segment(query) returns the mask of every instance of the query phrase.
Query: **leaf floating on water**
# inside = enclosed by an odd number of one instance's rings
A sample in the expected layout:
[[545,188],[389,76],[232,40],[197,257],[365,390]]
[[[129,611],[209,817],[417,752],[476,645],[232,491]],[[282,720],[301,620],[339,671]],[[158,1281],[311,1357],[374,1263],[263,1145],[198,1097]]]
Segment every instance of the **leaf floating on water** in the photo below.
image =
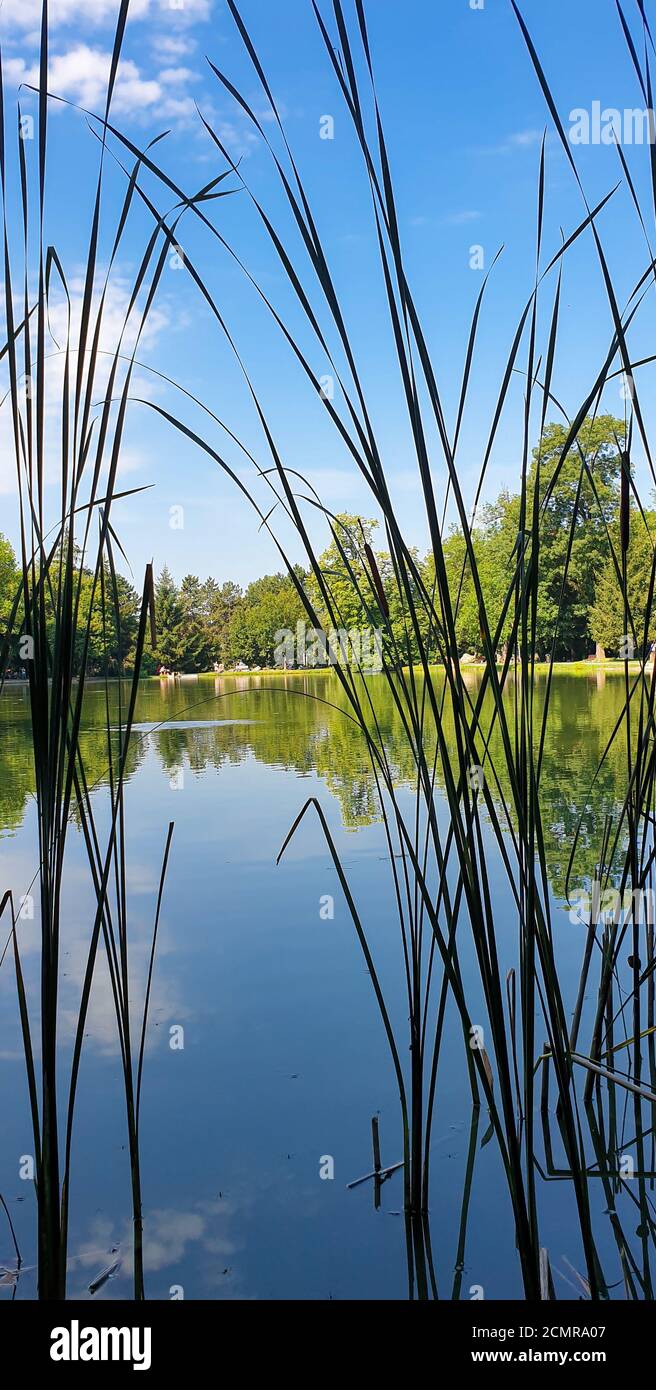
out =
[[120,1258],[102,1270],[94,1280],[88,1286],[89,1293],[93,1295],[109,1280],[117,1275],[122,1263]]

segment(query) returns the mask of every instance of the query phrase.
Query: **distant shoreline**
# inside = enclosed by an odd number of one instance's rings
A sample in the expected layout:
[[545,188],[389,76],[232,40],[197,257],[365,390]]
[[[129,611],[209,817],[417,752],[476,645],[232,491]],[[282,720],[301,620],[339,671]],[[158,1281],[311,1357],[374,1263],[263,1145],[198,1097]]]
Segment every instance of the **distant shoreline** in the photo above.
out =
[[[151,683],[169,681],[174,683],[178,680],[220,680],[228,678],[240,678],[326,676],[331,674],[335,668],[329,666],[309,668],[292,668],[285,670],[278,668],[263,668],[259,670],[228,670],[218,673],[213,671],[195,672],[183,672],[176,676],[147,675],[140,678]],[[607,659],[601,662],[584,660],[554,662],[551,668],[554,673],[564,673],[572,675],[623,674],[626,664],[631,673],[638,674],[644,664],[636,660],[626,663],[619,659]],[[6,677],[3,683],[4,687],[29,689],[29,682],[25,679]],[[469,662],[460,668],[464,671],[481,672],[485,669],[485,661]],[[536,662],[532,669],[539,674],[547,674],[550,668],[549,662]],[[104,685],[104,676],[90,676],[86,678],[86,685]],[[431,663],[430,671],[444,671],[443,664]],[[129,672],[121,678],[127,682],[133,678]],[[110,681],[118,680],[118,676],[111,676]],[[502,663],[497,663],[498,670]]]
[[[270,677],[330,675],[335,668],[331,666],[324,667],[292,668],[284,670],[278,667],[253,670],[242,670],[228,669],[222,672],[209,671],[194,673],[180,673],[178,677],[153,675],[145,678],[154,681],[182,679],[222,679],[228,677]],[[550,667],[550,662],[535,662],[532,669],[539,673],[546,673],[551,669],[555,672],[565,672],[569,674],[589,675],[604,672],[619,674],[623,673],[626,665],[631,672],[637,673],[647,664],[636,660],[626,662],[620,659],[609,659],[603,661],[587,660],[557,661]],[[484,671],[486,663],[482,660],[461,665],[463,671]],[[430,663],[429,670],[443,671],[444,667],[442,663]],[[421,664],[417,662],[414,669],[418,670]],[[497,669],[501,668],[502,663],[498,662]],[[378,672],[370,674],[382,674]]]

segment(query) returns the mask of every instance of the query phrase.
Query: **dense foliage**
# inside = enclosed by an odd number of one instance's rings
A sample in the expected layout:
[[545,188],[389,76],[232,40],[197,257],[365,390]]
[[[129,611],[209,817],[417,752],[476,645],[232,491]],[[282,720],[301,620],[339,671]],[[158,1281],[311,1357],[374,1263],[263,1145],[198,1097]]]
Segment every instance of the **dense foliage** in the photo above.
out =
[[[527,482],[526,511],[530,517],[537,487],[541,510],[536,657],[548,659],[555,639],[556,659],[585,659],[595,644],[610,655],[624,654],[626,636],[637,655],[656,635],[656,617],[649,603],[656,512],[631,509],[629,546],[626,558],[629,614],[625,613],[619,574],[619,478],[624,425],[621,421],[607,415],[585,421],[575,448],[562,460],[566,429],[549,423],[534,454]],[[219,666],[273,667],[278,634],[309,620],[301,598],[289,574],[264,575],[242,590],[233,582],[187,575],[178,586],[165,564],[156,585],[157,647],[148,667],[198,673]],[[387,551],[376,549],[377,522],[342,513],[336,520],[335,535],[318,560],[339,626],[349,630],[385,622],[364,556],[364,543],[371,547],[386,600],[392,637],[402,652],[416,657],[416,640],[405,624],[404,607]],[[106,574],[104,619],[99,585],[94,596],[92,573],[82,570],[80,612],[84,621],[93,603],[88,673],[114,675],[132,669],[139,599],[128,579],[116,575],[120,614],[117,622],[110,575]],[[521,511],[521,496],[503,490],[494,502],[483,507],[472,535],[478,571],[489,614],[499,620],[514,570]],[[445,542],[445,560],[453,604],[457,603],[456,631],[461,653],[480,654],[482,647],[478,608],[463,533],[453,526]],[[6,622],[20,576],[11,545],[0,535],[0,618]],[[324,626],[330,625],[317,578],[298,567],[296,572]],[[428,606],[418,593],[415,600],[424,639],[433,655]],[[432,593],[435,580],[433,556],[416,559],[426,592]],[[565,589],[562,578],[570,541],[572,550]],[[506,642],[511,624],[510,615],[502,629],[500,647]],[[581,457],[587,466],[581,483]]]

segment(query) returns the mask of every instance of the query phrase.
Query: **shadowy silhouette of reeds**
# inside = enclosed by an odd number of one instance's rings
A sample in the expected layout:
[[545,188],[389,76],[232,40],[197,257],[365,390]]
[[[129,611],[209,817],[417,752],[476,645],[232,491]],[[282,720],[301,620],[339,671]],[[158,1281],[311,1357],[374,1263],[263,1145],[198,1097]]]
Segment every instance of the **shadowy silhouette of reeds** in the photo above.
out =
[[[541,88],[582,197],[581,220],[551,249],[545,247],[545,141],[541,147],[537,181],[535,273],[504,360],[472,508],[468,508],[459,478],[463,427],[475,391],[478,333],[490,272],[484,279],[471,320],[454,423],[450,425],[429,340],[409,282],[364,1],[333,0],[331,19],[311,0],[325,52],[360,152],[408,437],[428,527],[434,579],[428,583],[396,515],[386,449],[366,387],[366,366],[349,331],[349,300],[337,290],[327,251],[262,63],[235,1],[226,1],[274,121],[270,125],[213,61],[211,69],[269,151],[302,253],[278,229],[209,120],[200,117],[223,162],[218,178],[190,198],[164,170],[151,145],[142,151],[110,120],[111,89],[128,5],[122,5],[106,112],[91,119],[102,149],[80,346],[72,384],[66,351],[65,391],[71,391],[74,426],[63,453],[61,523],[49,551],[43,534],[42,483],[44,464],[42,380],[50,277],[65,278],[56,254],[39,250],[39,293],[32,303],[26,277],[22,322],[14,326],[10,275],[6,277],[8,345],[15,442],[24,510],[23,581],[14,616],[36,643],[30,674],[41,844],[42,956],[42,1109],[40,1114],[16,931],[13,938],[37,1149],[42,1297],[58,1296],[62,1288],[72,1116],[82,1033],[76,1039],[61,1205],[54,1079],[60,894],[66,826],[73,795],[82,812],[98,901],[81,1010],[85,1014],[100,933],[106,941],[121,1036],[132,1165],[136,1232],[140,1227],[138,1119],[145,1013],[135,1091],[127,1003],[127,940],[122,783],[139,666],[112,771],[112,825],[107,847],[98,845],[80,764],[79,735],[83,681],[74,689],[70,646],[77,622],[73,532],[79,519],[87,549],[94,511],[100,513],[95,577],[105,603],[114,573],[110,516],[134,351],[119,393],[112,368],[98,431],[92,443],[90,409],[98,347],[90,316],[102,169],[110,143],[115,161],[132,156],[125,205],[137,198],[155,224],[138,282],[150,304],[183,211],[204,227],[211,251],[232,256],[263,303],[382,516],[403,635],[394,627],[377,563],[364,532],[349,534],[299,472],[286,466],[258,392],[207,279],[185,250],[185,271],[238,358],[262,432],[267,459],[255,459],[210,407],[184,391],[202,417],[197,429],[156,401],[141,401],[232,478],[273,540],[314,628],[345,627],[332,576],[324,572],[305,518],[309,510],[322,512],[367,624],[383,633],[383,672],[417,775],[412,803],[398,790],[365,672],[338,657],[334,668],[368,753],[383,815],[408,1011],[407,1035],[395,1027],[377,969],[372,925],[351,890],[323,809],[314,796],[300,808],[279,857],[310,811],[317,816],[369,971],[398,1086],[411,1291],[422,1298],[436,1294],[428,1231],[431,1134],[440,1102],[446,1008],[455,1008],[461,1030],[473,1115],[453,1297],[458,1297],[481,1106],[490,1116],[482,1144],[494,1138],[507,1184],[525,1297],[554,1297],[553,1265],[541,1233],[538,1140],[543,1138],[547,1179],[566,1180],[574,1196],[585,1274],[575,1276],[593,1300],[610,1296],[595,1245],[589,1183],[601,1175],[608,1199],[615,1176],[603,1167],[616,1138],[618,1096],[630,1082],[636,1134],[643,1265],[639,1271],[609,1204],[629,1296],[651,1296],[648,1246],[655,1232],[646,1194],[642,1108],[654,1090],[654,929],[632,909],[628,920],[588,922],[578,997],[572,1022],[559,966],[540,800],[554,661],[584,488],[598,495],[584,446],[586,424],[597,416],[606,386],[623,374],[631,383],[622,453],[619,542],[605,527],[625,610],[625,630],[646,650],[656,562],[652,564],[648,612],[632,614],[627,585],[630,510],[640,506],[631,464],[636,437],[655,476],[627,335],[656,273],[646,231],[646,261],[623,308],[604,253],[600,225],[615,188],[590,207],[546,76],[519,8],[510,0]],[[626,781],[617,818],[604,828],[599,863],[600,882],[636,893],[654,885],[654,675],[645,667],[633,679],[626,660],[624,708],[611,738],[626,741]],[[486,601],[474,540],[475,517],[511,387],[519,373],[526,388],[518,450],[520,506],[517,538],[500,613]],[[553,394],[567,253],[584,238],[592,245],[607,297],[612,328],[584,400],[568,417]],[[580,464],[544,692],[536,701],[536,630],[544,519],[564,464],[574,453]],[[303,321],[291,327],[212,221],[206,206],[228,174],[265,232]],[[466,570],[476,595],[484,659],[479,683],[472,687],[461,664],[456,625]],[[566,437],[559,461],[544,483],[538,452],[536,481],[530,479],[531,441],[555,409],[564,419]],[[272,496],[267,507],[208,438],[210,424],[224,428]],[[640,59],[621,3],[619,18],[645,102],[651,107],[650,35],[642,12],[643,55]],[[37,399],[19,410],[18,341],[30,364],[32,315],[36,316]],[[462,532],[465,560],[456,592],[446,570],[445,537],[449,508]],[[283,516],[301,541],[311,582],[302,581],[278,534]],[[585,993],[598,955],[599,983],[588,1051],[581,1051]],[[45,172],[47,34],[44,29],[40,91],[41,210]],[[146,170],[178,201],[163,215],[141,183]],[[338,387],[336,400],[327,397],[307,346],[308,334]],[[499,957],[499,921],[514,931],[515,962],[504,974]],[[617,965],[628,937],[633,987],[619,999]],[[645,224],[625,157],[618,146],[619,174]],[[148,575],[142,602],[139,656],[143,648],[153,578]],[[563,1162],[554,1171],[550,1083]],[[615,1071],[618,1022],[631,1071]],[[103,498],[97,496],[102,448],[111,458]],[[650,1086],[643,1084],[641,1039],[649,1036]],[[475,948],[475,980],[463,972],[464,943]],[[58,617],[52,650],[46,639],[48,602]],[[79,482],[92,468],[92,488],[82,505]],[[112,438],[108,420],[115,393],[120,407]],[[114,875],[117,916],[110,914],[108,884]],[[448,816],[438,816],[437,771]],[[599,1168],[591,1171],[589,1135]]]
[[[463,365],[455,425],[449,426],[430,347],[409,281],[363,0],[332,0],[332,26],[311,0],[325,51],[361,153],[405,418],[431,542],[434,581],[429,585],[400,526],[393,502],[384,441],[377,433],[365,383],[366,367],[349,332],[349,303],[336,287],[327,252],[259,55],[234,0],[226,0],[274,123],[265,126],[245,94],[211,61],[212,70],[270,153],[302,252],[292,250],[291,235],[279,231],[209,120],[201,120],[266,233],[304,325],[292,328],[246,268],[247,281],[262,299],[382,515],[396,598],[403,617],[401,639],[393,627],[377,563],[364,534],[348,534],[299,472],[286,466],[255,385],[197,263],[184,257],[191,278],[238,357],[262,428],[268,461],[250,460],[276,497],[266,510],[203,433],[156,405],[152,407],[247,491],[263,527],[273,538],[314,627],[345,626],[331,575],[324,573],[304,517],[308,507],[322,511],[366,623],[383,632],[383,671],[416,768],[416,797],[412,809],[398,792],[364,671],[337,659],[336,672],[368,750],[383,814],[408,1006],[408,1037],[398,1037],[376,969],[371,927],[351,891],[322,807],[313,797],[301,809],[283,844],[280,856],[310,810],[317,815],[370,973],[398,1084],[404,1147],[404,1201],[409,1224],[412,1284],[421,1298],[433,1289],[424,1223],[428,1208],[431,1131],[439,1096],[446,1000],[458,1009],[474,1110],[485,1105],[505,1172],[526,1298],[554,1296],[549,1257],[541,1238],[536,1179],[536,1017],[541,1013],[555,1086],[559,1133],[576,1205],[588,1289],[595,1299],[609,1296],[594,1241],[576,1040],[581,1013],[571,1031],[554,935],[540,796],[554,662],[584,486],[598,496],[584,446],[585,425],[598,414],[604,388],[621,371],[634,379],[627,334],[654,270],[651,253],[625,309],[620,309],[597,228],[614,187],[593,208],[588,204],[549,88],[521,14],[513,5],[546,99],[583,194],[582,218],[550,252],[544,247],[545,141],[540,152],[537,188],[535,274],[507,358],[499,366],[500,385],[471,512],[462,493],[459,465],[462,431],[474,386],[477,339],[488,275],[476,301]],[[558,348],[562,278],[569,250],[585,236],[592,240],[609,300],[613,334],[588,394],[572,417],[565,416],[552,391]],[[511,385],[519,372],[525,381],[517,539],[500,616],[488,608],[474,544],[474,519]],[[622,881],[637,886],[652,867],[650,810],[653,797],[653,687],[646,671],[631,685],[627,666],[625,712],[628,796],[610,850],[629,838]],[[573,452],[581,461],[543,698],[536,702],[536,630],[543,522],[565,461]],[[619,554],[608,526],[608,542],[625,600],[626,632],[637,630],[628,600],[626,570],[631,494],[637,499],[630,463],[634,427],[651,457],[636,392],[632,394],[622,451]],[[466,568],[477,598],[484,662],[480,683],[472,690],[461,666],[455,627]],[[540,437],[554,408],[564,416],[566,438],[558,464],[544,483],[538,452],[536,481],[529,478],[532,431]],[[589,1062],[601,1049],[619,941],[611,932],[606,946]],[[640,990],[652,971],[640,973],[640,926],[633,922],[633,1072],[640,1079]],[[449,584],[444,546],[448,505],[463,535],[465,556],[460,587]],[[301,541],[312,583],[301,583],[278,535],[283,515]],[[471,1013],[472,981],[462,978],[462,946],[472,940],[486,1018]],[[504,979],[498,955],[499,914],[515,923],[516,964]],[[326,395],[306,344],[308,332],[338,387],[335,402]],[[201,209],[195,208],[214,246],[238,257]],[[436,793],[437,765],[448,811],[446,830],[439,824]],[[595,941],[594,924],[588,934],[580,1003]],[[153,160],[149,167],[179,197],[184,196]],[[650,613],[638,620],[644,650]],[[636,746],[631,717],[634,699],[639,705]],[[643,90],[651,90],[646,49]],[[123,148],[139,152],[112,126]],[[436,756],[426,755],[427,731]],[[455,735],[447,747],[446,721]]]
[[[139,1112],[149,1000],[162,893],[173,827],[169,826],[159,887],[145,1000],[135,1037],[130,976],[124,782],[141,665],[148,632],[156,637],[152,567],[146,568],[131,679],[125,704],[120,694],[117,720],[106,703],[109,831],[101,832],[86,775],[81,730],[92,622],[100,621],[104,652],[122,623],[113,551],[122,549],[111,520],[114,501],[129,494],[116,487],[135,356],[167,256],[156,233],[149,238],[134,278],[121,331],[113,353],[101,348],[115,264],[126,234],[138,169],[134,169],[115,221],[109,264],[100,264],[101,209],[107,160],[105,143],[101,140],[78,322],[62,256],[46,240],[48,170],[48,5],[42,8],[36,171],[28,171],[20,104],[7,114],[0,66],[0,178],[3,206],[5,357],[10,381],[4,409],[10,413],[19,507],[21,577],[0,651],[0,679],[3,684],[8,663],[24,665],[28,685],[38,827],[37,912],[40,924],[39,1008],[31,1003],[21,964],[21,912],[11,887],[4,892],[0,912],[8,909],[32,1121],[38,1221],[38,1293],[45,1300],[65,1298],[73,1125],[83,1043],[99,947],[103,940],[115,1009],[125,1094],[133,1205],[135,1299],[144,1298],[139,1130]],[[95,907],[89,925],[68,1077],[61,1059],[59,988],[67,839],[75,819],[86,847]],[[120,7],[108,82],[105,118],[109,114],[129,4],[124,0]],[[56,341],[51,328],[55,304],[64,310],[64,341]],[[18,194],[20,236],[7,211],[13,192]],[[92,574],[90,600],[82,601],[84,567]]]

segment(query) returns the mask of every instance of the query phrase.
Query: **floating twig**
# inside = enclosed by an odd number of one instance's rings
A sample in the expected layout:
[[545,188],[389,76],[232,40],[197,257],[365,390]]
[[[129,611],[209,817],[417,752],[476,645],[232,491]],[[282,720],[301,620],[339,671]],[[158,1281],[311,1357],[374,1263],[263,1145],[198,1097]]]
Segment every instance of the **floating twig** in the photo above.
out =
[[609,1080],[622,1086],[656,1105],[656,1094],[645,1087],[637,1084],[626,1077],[600,1065],[581,1055],[572,1053],[570,1056],[572,1061]]
[[404,1161],[403,1160],[390,1166],[373,1171],[347,1184],[348,1189],[354,1188],[367,1181],[377,1178],[381,1181],[385,1180],[396,1171],[404,1166]]

